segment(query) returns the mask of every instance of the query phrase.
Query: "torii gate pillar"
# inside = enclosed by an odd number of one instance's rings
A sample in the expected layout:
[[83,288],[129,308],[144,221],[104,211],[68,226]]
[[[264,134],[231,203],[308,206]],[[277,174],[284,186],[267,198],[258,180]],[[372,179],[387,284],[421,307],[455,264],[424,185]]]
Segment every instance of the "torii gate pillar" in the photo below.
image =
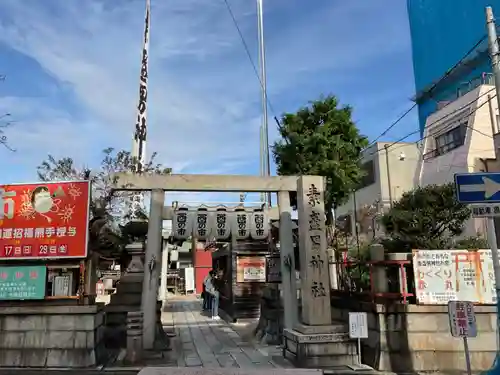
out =
[[158,282],[161,273],[162,231],[162,215],[165,197],[165,192],[161,189],[156,189],[151,192],[150,210],[149,214],[147,238],[144,265],[145,269],[143,285],[143,290],[141,303],[143,312],[143,345],[144,349],[149,350],[153,349],[156,336],[157,322],[156,310],[157,306],[158,286]]
[[[144,349],[152,349],[154,345],[156,324],[156,303],[158,293],[161,251],[162,217],[165,191],[237,192],[251,192],[278,193],[278,200],[280,220],[280,253],[282,269],[284,312],[284,324],[285,334],[295,336],[295,329],[300,328],[301,335],[324,333],[331,330],[329,303],[328,259],[326,251],[323,192],[324,178],[317,176],[248,176],[226,175],[141,175],[124,173],[115,175],[115,190],[152,191],[151,204],[145,260],[145,271],[142,301],[142,310],[144,314],[143,337]],[[301,253],[302,299],[306,305],[303,312],[302,326],[297,321],[297,296],[295,286],[295,275],[292,226],[289,193],[298,191],[299,207],[299,224]],[[286,338],[293,341],[294,337]]]

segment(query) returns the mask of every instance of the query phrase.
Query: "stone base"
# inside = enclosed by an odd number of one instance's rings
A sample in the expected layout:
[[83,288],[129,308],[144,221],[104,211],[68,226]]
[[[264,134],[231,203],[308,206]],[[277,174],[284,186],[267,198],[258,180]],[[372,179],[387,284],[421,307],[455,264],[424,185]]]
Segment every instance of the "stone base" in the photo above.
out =
[[141,310],[141,303],[143,274],[129,274],[123,276],[118,284],[116,293],[111,296],[110,303],[105,306],[106,316],[105,343],[107,348],[122,348],[126,347],[127,334],[126,333],[126,326],[127,312],[136,312]]
[[106,358],[107,354],[103,344],[104,312],[101,307],[95,306],[51,306],[7,307],[0,309],[0,367],[27,367],[44,368],[48,367],[77,368],[93,367],[102,363]]
[[[106,345],[109,348],[125,348],[127,341],[127,312],[137,312],[141,311],[141,306],[133,305],[116,305],[110,304],[105,306],[106,316],[106,323],[104,336]],[[163,329],[161,321],[161,307],[162,301],[157,301],[157,337],[160,345],[163,350],[169,346],[169,341]]]
[[311,326],[305,325],[299,323],[295,325],[294,330],[300,333],[307,335],[329,334],[336,333],[344,333],[348,332],[348,327],[342,324],[328,325],[315,326]]
[[327,333],[305,334],[295,330],[285,329],[283,332],[283,356],[291,361],[296,367],[311,368],[321,368],[337,366],[344,366],[358,363],[357,356],[357,351],[355,342],[349,339],[348,333]]

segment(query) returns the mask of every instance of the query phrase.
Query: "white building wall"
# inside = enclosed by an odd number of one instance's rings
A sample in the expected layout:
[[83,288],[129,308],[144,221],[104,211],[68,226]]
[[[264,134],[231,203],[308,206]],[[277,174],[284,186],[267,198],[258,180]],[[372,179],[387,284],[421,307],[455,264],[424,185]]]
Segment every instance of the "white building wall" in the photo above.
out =
[[[420,157],[420,151],[418,147],[415,143],[402,143],[394,144],[390,142],[378,142],[363,152],[363,162],[374,160],[374,168],[375,182],[372,184],[356,191],[355,195],[356,207],[357,211],[368,206],[376,206],[381,210],[385,207],[389,207],[389,203],[390,197],[394,201],[399,199],[404,192],[414,189],[415,183],[416,170]],[[352,194],[350,198],[344,205],[337,208],[335,213],[337,218],[346,215],[353,215],[355,209],[354,204],[354,198]],[[354,220],[352,220],[352,230],[354,234]],[[388,174],[387,161],[389,165],[390,174]],[[390,190],[392,195],[388,194]],[[387,152],[385,147],[387,145]]]
[[[381,184],[382,198],[385,205],[389,204],[391,197],[393,202],[399,200],[404,192],[412,190],[416,185],[415,175],[418,164],[421,158],[421,152],[417,143],[402,143],[393,145],[392,143],[383,143],[390,146],[387,151],[379,152],[380,174],[381,178],[385,177],[385,182],[382,178]],[[387,158],[388,156],[389,174],[387,168]]]
[[[378,142],[364,152],[364,161],[374,160],[375,183],[356,191],[356,207],[359,212],[361,208],[379,203],[383,207],[388,207],[391,188],[393,202],[398,200],[404,192],[412,189],[416,186],[439,185],[453,182],[455,173],[468,173],[485,171],[485,160],[496,158],[493,134],[498,133],[498,108],[493,85],[482,85],[460,97],[430,116],[427,121],[424,137],[419,148],[415,143],[401,143],[394,146],[390,143]],[[436,137],[456,127],[466,121],[465,141],[463,145],[447,152],[437,155],[432,153],[436,148]],[[466,226],[464,236],[473,236],[479,234],[486,234],[486,219],[471,219]],[[336,216],[352,215],[354,211],[354,202],[351,196],[348,202],[336,209]],[[390,177],[387,172],[386,155],[384,147],[386,144],[390,145],[388,154]],[[488,165],[491,171],[498,171],[499,163],[490,161]],[[354,234],[354,220],[352,220],[353,230]],[[405,157],[400,158],[402,152]]]
[[[435,113],[427,119],[423,142],[423,160],[419,163],[418,174],[418,181],[421,186],[432,184],[442,184],[453,182],[455,173],[471,173],[485,170],[485,166],[481,159],[495,158],[492,128],[496,126],[496,119],[497,107],[496,100],[491,100],[489,104],[487,99],[495,94],[494,90],[487,94],[493,87],[489,85],[481,85]],[[464,144],[461,146],[440,155],[431,157],[432,153],[436,148],[435,138],[462,123],[467,123]],[[486,234],[485,219],[471,219],[467,224],[464,236],[472,236],[478,233]]]

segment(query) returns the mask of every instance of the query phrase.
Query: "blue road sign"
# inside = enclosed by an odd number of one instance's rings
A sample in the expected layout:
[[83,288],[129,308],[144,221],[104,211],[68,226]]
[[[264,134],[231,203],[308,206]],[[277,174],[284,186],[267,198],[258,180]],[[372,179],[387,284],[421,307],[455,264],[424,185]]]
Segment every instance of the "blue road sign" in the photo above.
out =
[[491,172],[493,173],[471,173],[455,174],[455,182],[458,202],[469,204],[476,203],[500,203],[500,173]]

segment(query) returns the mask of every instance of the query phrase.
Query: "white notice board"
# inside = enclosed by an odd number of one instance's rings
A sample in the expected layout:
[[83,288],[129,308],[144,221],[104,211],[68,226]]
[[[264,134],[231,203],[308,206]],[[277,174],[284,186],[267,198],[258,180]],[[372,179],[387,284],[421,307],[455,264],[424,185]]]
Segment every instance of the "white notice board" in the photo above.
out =
[[425,304],[446,305],[450,301],[470,301],[485,304],[496,304],[496,294],[494,284],[494,270],[491,250],[413,250],[413,264],[415,279],[415,287],[418,304]]
[[192,267],[186,267],[185,270],[185,292],[195,292],[195,285],[194,268]]
[[350,338],[359,339],[364,338],[368,338],[368,334],[367,313],[365,312],[349,312],[349,334]]

